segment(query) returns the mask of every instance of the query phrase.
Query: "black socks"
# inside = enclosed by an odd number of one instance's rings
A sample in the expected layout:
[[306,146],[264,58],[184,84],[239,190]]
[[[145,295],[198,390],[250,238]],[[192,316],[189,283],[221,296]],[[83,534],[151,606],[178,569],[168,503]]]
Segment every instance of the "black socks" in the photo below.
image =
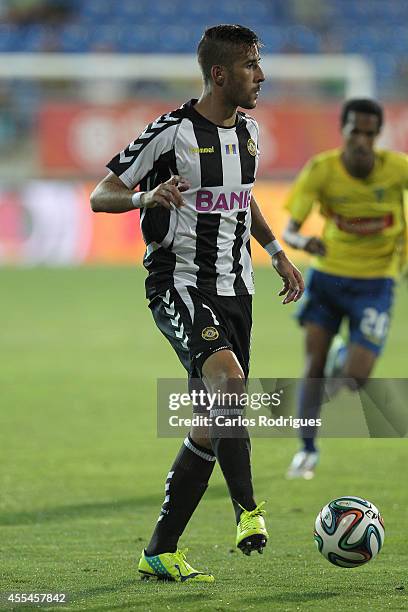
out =
[[185,440],[167,476],[165,487],[165,498],[161,510],[159,518],[150,542],[146,550],[148,557],[166,552],[176,552],[177,544],[180,537],[207,488],[215,463],[215,457],[212,450],[199,446],[188,436]]
[[237,424],[232,425],[212,426],[210,434],[213,451],[219,463],[228,487],[234,508],[237,524],[242,511],[241,505],[245,510],[253,510],[256,506],[253,495],[250,454],[251,450],[250,440],[246,428],[239,424],[239,420],[243,415],[243,409],[230,407],[214,407],[210,413],[213,420],[218,417],[221,423],[227,424],[229,419],[237,420]]

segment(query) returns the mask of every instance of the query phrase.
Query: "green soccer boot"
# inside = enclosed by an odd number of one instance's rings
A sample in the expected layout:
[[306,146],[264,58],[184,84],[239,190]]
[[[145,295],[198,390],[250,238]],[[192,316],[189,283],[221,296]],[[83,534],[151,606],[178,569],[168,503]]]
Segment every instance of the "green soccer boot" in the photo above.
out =
[[253,550],[257,550],[261,555],[267,542],[269,536],[265,526],[265,522],[263,516],[266,512],[261,508],[266,502],[261,502],[254,510],[248,511],[241,507],[243,511],[240,518],[237,528],[236,546],[246,555],[250,555]]
[[152,578],[159,580],[183,582],[214,582],[214,576],[211,574],[200,572],[187,563],[185,554],[188,549],[183,550],[178,550],[173,553],[164,553],[153,556],[149,556],[143,551],[138,566],[138,570],[144,580]]

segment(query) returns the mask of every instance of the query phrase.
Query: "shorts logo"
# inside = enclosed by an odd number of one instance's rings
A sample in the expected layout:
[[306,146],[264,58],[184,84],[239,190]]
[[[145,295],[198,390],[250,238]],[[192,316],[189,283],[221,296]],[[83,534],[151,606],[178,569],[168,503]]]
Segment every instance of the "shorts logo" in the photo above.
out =
[[203,339],[208,341],[212,341],[218,339],[219,335],[219,333],[217,329],[213,327],[209,326],[211,327],[206,327],[203,329],[201,334]]
[[256,156],[257,152],[257,148],[255,143],[253,139],[251,138],[249,138],[247,142],[247,145],[248,151],[252,156]]

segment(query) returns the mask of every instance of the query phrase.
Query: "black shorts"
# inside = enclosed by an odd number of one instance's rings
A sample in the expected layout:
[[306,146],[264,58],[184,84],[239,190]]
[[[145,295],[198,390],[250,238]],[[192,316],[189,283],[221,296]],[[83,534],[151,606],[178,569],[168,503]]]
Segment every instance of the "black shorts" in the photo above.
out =
[[155,297],[149,305],[157,326],[171,344],[188,373],[190,378],[201,378],[201,369],[206,359],[212,354],[223,349],[229,349],[234,352],[247,379],[249,372],[251,328],[252,324],[252,295],[232,296],[221,296],[204,293],[194,287],[185,287],[177,289],[169,289],[163,294]]

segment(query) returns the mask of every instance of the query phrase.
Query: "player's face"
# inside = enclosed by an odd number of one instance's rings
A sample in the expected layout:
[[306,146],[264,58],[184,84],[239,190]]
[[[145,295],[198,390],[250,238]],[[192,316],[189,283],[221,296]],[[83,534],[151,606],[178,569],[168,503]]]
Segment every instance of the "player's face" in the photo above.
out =
[[351,111],[348,113],[346,125],[343,128],[344,149],[348,157],[355,165],[362,166],[372,163],[375,140],[379,133],[378,117],[376,115]]
[[241,53],[237,59],[227,71],[226,88],[226,95],[233,106],[238,106],[247,109],[251,109],[256,106],[261,84],[265,79],[264,74],[260,66],[260,59],[258,47],[254,47]]

